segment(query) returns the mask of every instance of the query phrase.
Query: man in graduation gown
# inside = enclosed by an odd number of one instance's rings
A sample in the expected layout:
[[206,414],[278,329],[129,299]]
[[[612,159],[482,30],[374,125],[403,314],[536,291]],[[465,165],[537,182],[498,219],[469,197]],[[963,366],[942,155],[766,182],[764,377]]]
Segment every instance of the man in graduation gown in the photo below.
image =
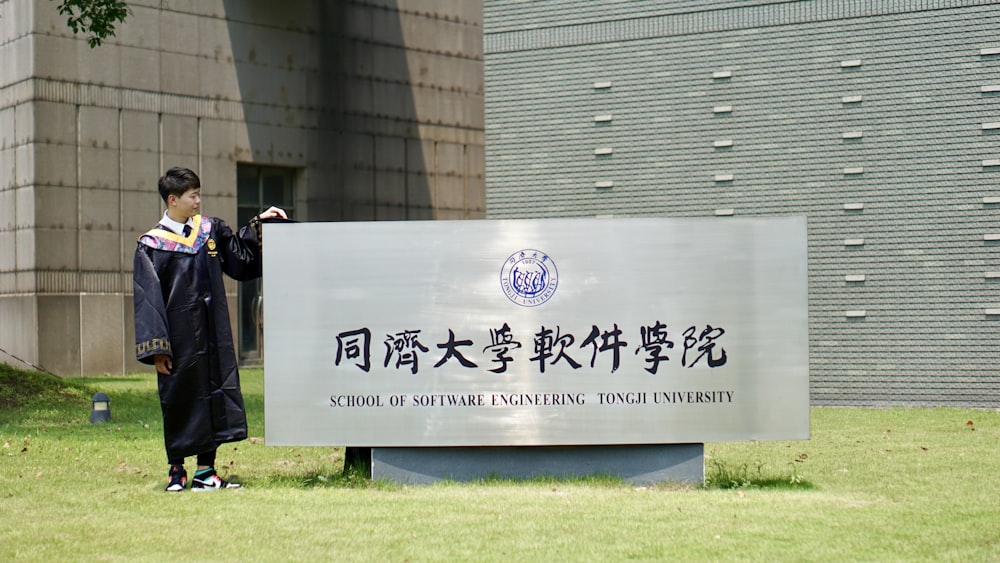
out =
[[288,219],[284,211],[273,206],[235,233],[222,219],[200,215],[200,179],[189,169],[174,167],[159,180],[159,191],[168,209],[158,225],[140,237],[134,257],[134,290],[136,357],[141,362],[156,366],[163,418],[165,446],[169,465],[167,492],[184,491],[187,480],[183,458],[196,455],[198,467],[191,489],[197,491],[240,487],[219,477],[213,466],[218,445],[247,438],[247,425],[222,274],[242,281],[262,276],[262,241],[260,221],[276,217]]

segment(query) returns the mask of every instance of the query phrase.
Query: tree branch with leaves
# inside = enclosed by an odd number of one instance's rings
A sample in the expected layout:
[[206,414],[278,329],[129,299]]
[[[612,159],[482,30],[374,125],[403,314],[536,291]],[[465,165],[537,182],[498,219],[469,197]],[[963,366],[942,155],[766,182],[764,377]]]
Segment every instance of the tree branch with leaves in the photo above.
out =
[[91,48],[99,47],[106,38],[115,36],[115,23],[124,23],[129,11],[126,2],[119,0],[62,0],[57,9],[59,14],[67,17],[67,25],[75,34],[82,33],[89,34],[88,43]]

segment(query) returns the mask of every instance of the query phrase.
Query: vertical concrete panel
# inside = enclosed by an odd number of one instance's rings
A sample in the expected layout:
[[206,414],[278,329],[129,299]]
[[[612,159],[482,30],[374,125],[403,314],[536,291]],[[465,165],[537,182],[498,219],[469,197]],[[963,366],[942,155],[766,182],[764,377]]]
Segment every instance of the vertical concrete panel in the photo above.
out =
[[339,206],[343,214],[344,220],[353,221],[372,221],[376,219],[375,210],[374,206],[370,203],[366,202],[359,203],[350,201],[347,201]]
[[376,206],[374,219],[378,221],[400,221],[409,219],[407,207],[399,206]]
[[122,159],[122,167],[123,189],[128,190],[144,191],[153,194],[158,193],[157,182],[161,174],[159,161],[161,157],[156,153],[125,150]]
[[405,206],[406,202],[405,170],[406,164],[406,143],[405,139],[393,137],[377,136],[375,140],[375,150],[374,154],[375,166],[375,197],[377,205],[394,205]]
[[[480,145],[465,145],[465,168],[463,174],[465,182],[465,199],[468,211],[473,214],[478,213],[486,214],[485,163],[485,148]],[[480,218],[480,216],[471,217],[469,218]]]
[[[370,169],[351,169],[344,172],[344,200],[350,202],[359,208],[369,208],[374,204],[374,171]],[[355,220],[367,220],[371,218],[371,214],[370,209],[363,214],[363,217],[356,217]]]
[[[187,155],[197,156],[198,152],[198,119],[194,117],[164,114],[161,119],[162,123],[162,152],[166,154]],[[165,163],[165,168],[170,166]],[[196,165],[192,169],[197,169]]]
[[203,58],[229,64],[232,68],[233,56],[232,43],[229,32],[228,22],[224,19],[208,17],[198,17],[196,22],[198,39],[198,54]]
[[253,139],[252,146],[252,158],[245,154],[238,155],[238,160],[245,162],[253,162],[265,165],[289,164],[293,160],[298,164],[303,164],[304,158],[292,157],[302,150],[303,137],[297,128],[274,125],[285,113],[283,109],[275,107],[267,107],[254,112],[252,117],[260,122],[248,123],[247,128],[248,135]]
[[21,144],[14,147],[14,186],[28,186],[35,183],[35,148],[34,144]]
[[121,295],[81,295],[80,300],[80,323],[81,373],[86,374],[109,373],[122,373],[124,368],[122,360],[124,356],[123,299]]
[[407,82],[411,80],[418,83],[431,80],[428,67],[423,67],[424,72],[411,77],[410,69],[408,68],[406,51],[402,47],[383,45],[374,45],[370,48],[372,60],[372,73],[380,78],[397,82]]
[[118,48],[105,50],[99,49],[90,49],[85,38],[80,35],[74,38],[77,61],[84,82],[101,86],[118,87],[120,83],[121,52]]
[[[262,110],[271,109],[277,105],[286,111],[290,108],[293,95],[305,95],[305,81],[299,76],[284,68],[268,66],[249,62],[236,64],[236,73],[239,78],[240,98],[243,102],[250,102],[267,105],[260,107],[248,107],[247,110]],[[215,87],[223,87],[222,83]],[[248,120],[254,120],[251,116]]]
[[[460,95],[458,99],[460,120],[458,125],[474,130],[483,130],[485,127],[485,105],[483,95],[483,86],[480,81],[476,90],[471,90],[466,93]],[[482,146],[486,143],[482,138],[478,138],[477,143]],[[479,72],[482,73],[482,67],[480,66]]]
[[157,181],[162,172],[160,168],[160,143],[159,116],[154,113],[123,110],[120,117],[123,152],[121,173],[123,185],[120,195],[121,199],[122,219],[118,257],[122,270],[131,271],[137,237],[159,222],[164,206],[157,189]]
[[41,101],[36,101],[26,105],[31,112],[31,120],[18,121],[18,136],[23,143],[34,142],[61,145],[75,145],[77,141],[76,124],[76,109],[74,105],[70,104]]
[[160,87],[161,92],[180,95],[190,95],[198,93],[201,87],[199,82],[200,78],[198,70],[199,58],[194,55],[173,52],[159,51]]
[[[33,152],[32,157],[35,172],[32,183],[55,186],[77,186],[77,153],[75,145],[62,145],[37,143],[29,146]],[[22,163],[18,162],[19,168]]]
[[[0,45],[7,43],[12,40],[20,34],[28,32],[26,30],[18,30],[13,25],[13,19],[11,16],[13,2],[4,2],[0,4]],[[4,48],[0,46],[0,50]],[[2,51],[0,51],[0,55],[2,55]]]
[[401,172],[382,170],[375,170],[375,202],[377,206],[399,207],[405,211],[407,201],[406,184],[406,174]]
[[[163,163],[163,171],[175,166],[188,168],[196,172],[199,170],[199,160],[197,154],[185,154],[179,153],[165,152],[161,155]],[[155,177],[154,181],[158,179],[162,172]]]
[[439,67],[447,65],[449,61],[446,57],[433,53],[402,49],[398,49],[405,58],[405,69],[406,75],[404,79],[418,85],[432,84],[440,86],[445,86],[441,79]]
[[[122,87],[131,90],[160,91],[161,71],[159,52],[145,48],[135,48],[121,45],[118,49],[120,53],[120,80]],[[129,18],[129,25],[120,26],[123,30],[131,27],[133,22],[142,21],[137,18]]]
[[36,218],[35,214],[36,206],[36,191],[34,186],[30,185],[24,185],[13,189],[14,197],[16,229],[29,229],[35,226]]
[[143,364],[135,359],[136,352],[135,345],[134,310],[134,296],[125,294],[122,298],[122,306],[124,335],[122,349],[123,355],[122,359],[123,371],[126,373],[133,373],[138,372],[151,374],[155,372],[155,368]]
[[[127,274],[133,271],[134,256],[139,236],[152,228],[156,221],[152,220],[147,226],[139,230],[124,232],[121,236],[122,240],[121,242],[120,259],[122,266],[122,272]],[[123,289],[127,294],[132,291],[131,281],[123,282]]]
[[118,149],[98,148],[92,148],[88,146],[81,146],[79,153],[79,184],[81,188],[100,188],[118,190],[120,186],[120,154]]
[[38,333],[38,326],[35,296],[5,295],[0,297],[0,318],[5,319],[0,325],[0,348],[26,362],[37,363],[38,359],[37,337]]
[[199,55],[199,18],[194,14],[166,9],[159,12],[159,47],[162,52],[178,53],[188,55]]
[[[60,81],[77,82],[81,81],[91,84],[113,86],[119,86],[119,49],[90,49],[84,36],[72,36],[65,25],[56,26],[57,34],[43,33],[34,35],[36,57],[34,61],[35,75]],[[47,16],[53,10],[46,6],[40,13],[45,12]]]
[[233,158],[238,162],[244,162],[249,163],[253,161],[253,150],[251,140],[251,128],[249,124],[245,122],[240,122],[233,125]]
[[[36,252],[35,248],[36,232],[34,229],[19,229],[14,232],[15,256],[15,271],[26,272],[34,270],[36,266]],[[31,287],[21,288],[26,291],[35,291],[34,283]]]
[[[79,82],[85,79],[86,70],[79,65],[81,54],[80,50],[88,48],[85,42],[78,41],[72,38],[49,35],[35,35],[34,39],[35,65],[39,77],[55,80],[73,82]],[[117,65],[114,70],[117,72]]]
[[[225,0],[164,0],[163,7],[167,9],[181,11],[201,16],[207,16],[213,19],[220,19],[232,14]],[[288,21],[302,21],[294,19],[291,15],[298,11],[293,9],[296,4],[301,4],[301,2],[294,3],[281,3],[282,7],[288,6],[288,10],[276,10],[276,12],[290,19]]]
[[211,194],[202,196],[202,210],[203,214],[210,216],[218,217],[226,221],[234,230],[239,229],[242,225],[236,224],[237,216],[237,206],[235,196],[217,196]]
[[238,124],[234,122],[215,119],[201,119],[202,148],[202,158],[215,158],[235,162],[237,140],[236,131]]
[[[16,143],[15,134],[15,107],[10,107],[0,108],[0,151],[8,151],[12,150]],[[10,170],[10,168],[6,168],[3,170]],[[13,161],[10,162],[12,167]],[[4,175],[6,178],[8,175]]]
[[431,207],[409,207],[407,210],[407,220],[434,220],[439,218],[436,213],[435,209]]
[[160,149],[159,117],[156,113],[127,110],[122,110],[122,143],[127,151],[157,153]]
[[334,191],[338,182],[338,177],[336,171],[319,163],[315,167],[311,167],[303,179],[305,182],[305,186],[297,186],[297,197],[304,201],[296,211],[298,220],[313,221],[328,221],[341,219],[340,199]]
[[464,173],[465,163],[464,146],[459,144],[443,142],[437,144],[437,164],[435,172],[442,175],[458,175]]
[[[236,163],[228,159],[204,157],[201,162],[201,169],[199,175],[201,181],[203,197],[228,198],[235,202],[237,178],[237,168]],[[235,212],[235,206],[230,210]]]
[[439,142],[436,146],[436,153],[434,179],[434,207],[452,210],[465,210],[465,205],[464,166],[465,166],[464,147],[453,143]]
[[95,272],[117,272],[122,270],[123,265],[119,250],[122,243],[120,231],[114,230],[84,230],[78,232],[80,243],[80,255],[79,268],[84,271]]
[[121,193],[118,189],[79,188],[78,192],[80,229],[84,231],[93,230],[116,231],[120,230],[120,216],[119,212],[121,199]]
[[307,151],[307,139],[306,130],[295,124],[289,124],[271,127],[272,150],[269,154],[268,163],[281,166],[300,166],[305,163],[305,155]]
[[[407,205],[412,208],[425,210],[433,208],[431,193],[432,189],[432,172],[435,166],[434,159],[435,149],[433,141],[411,139],[407,139],[406,144],[406,191]],[[424,214],[423,218],[433,218]]]
[[412,92],[413,108],[416,120],[425,123],[442,123],[450,125],[456,123],[454,116],[444,111],[443,99],[448,98],[448,93],[431,88],[413,87]]
[[[0,188],[0,232],[8,232],[12,233],[15,225],[15,191],[12,189],[6,189]],[[0,271],[8,270],[7,264],[13,265],[13,249],[8,255],[5,248],[0,253]]]
[[[134,2],[129,4],[130,14],[127,25],[121,25],[116,28],[116,44],[131,48],[139,48],[130,50],[144,51],[153,59],[158,59],[156,53],[160,48],[160,20],[161,10],[159,6],[144,5]],[[122,86],[128,87],[128,83],[124,79],[124,71]],[[155,65],[154,60],[148,61]],[[155,91],[156,87],[148,88]],[[123,72],[125,67],[123,57]],[[127,50],[122,48],[123,53]]]
[[58,375],[73,376],[81,374],[81,366],[80,297],[76,295],[65,296],[59,295],[39,295],[37,299],[38,317],[38,366]]
[[468,219],[465,210],[459,209],[449,209],[437,207],[433,209],[433,219],[438,220],[461,220]]
[[[0,109],[0,191],[12,188],[16,185],[15,179],[14,168],[16,159],[14,149],[16,142],[14,135],[15,112],[13,107]],[[8,209],[12,222],[14,210],[12,204]],[[0,210],[0,215],[4,212]]]
[[0,148],[0,170],[4,170],[5,174],[0,174],[0,191],[5,190],[9,190],[15,186],[15,152],[13,148],[7,149]]
[[119,145],[119,125],[118,110],[113,108],[81,106],[79,110],[79,143],[83,147],[106,149],[117,149]]
[[[78,269],[78,240],[80,232],[75,229],[61,229],[37,228],[31,232],[18,232],[19,237],[26,236],[30,233],[34,236],[34,248],[24,249],[19,248],[19,259],[22,252],[29,253],[35,258],[34,268],[41,270],[55,270],[72,271]],[[19,264],[19,269],[25,270],[30,269]]]
[[74,187],[65,187],[40,185],[33,188],[34,196],[34,223],[36,227],[66,229],[76,229],[78,224],[78,203],[79,191]]
[[438,175],[435,180],[435,190],[434,207],[438,209],[444,209],[462,211],[466,211],[465,184],[465,179],[457,175]]
[[121,194],[124,211],[123,215],[124,223],[122,227],[125,233],[142,233],[155,225],[162,215],[163,203],[156,191],[139,191],[125,190]]
[[14,129],[12,132],[14,135],[14,146],[23,145],[34,142],[35,138],[35,106],[34,102],[26,102],[14,106]]
[[435,158],[435,141],[426,139],[407,139],[407,171],[411,173],[418,174],[432,172],[436,169]]
[[374,164],[374,139],[371,135],[354,134],[345,136],[344,140],[347,158],[345,176],[344,194],[347,199],[353,202],[363,204],[373,204],[374,188],[374,180],[373,176]]
[[376,92],[376,86],[368,76],[361,78],[350,76],[343,78],[345,90],[340,101],[344,112],[358,114],[371,114],[381,109],[375,102],[384,101],[393,104],[399,102],[398,98],[393,98],[383,90]]

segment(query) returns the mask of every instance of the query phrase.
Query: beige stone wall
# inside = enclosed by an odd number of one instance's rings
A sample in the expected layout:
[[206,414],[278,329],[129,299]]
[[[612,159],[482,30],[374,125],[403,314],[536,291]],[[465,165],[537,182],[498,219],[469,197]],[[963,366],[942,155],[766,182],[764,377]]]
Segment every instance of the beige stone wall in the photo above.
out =
[[[132,0],[130,18],[104,46],[91,50],[83,37],[74,37],[49,0],[0,0],[0,273],[0,359],[11,355],[58,374],[117,373],[145,369],[132,360],[131,260],[136,237],[157,221],[162,209],[155,185],[163,170],[174,165],[190,166],[203,178],[204,212],[235,222],[237,163],[295,167],[298,219],[309,220],[477,219],[485,217],[482,18],[480,2],[415,0],[352,2],[236,0]],[[235,327],[235,284],[230,284],[230,307]]]

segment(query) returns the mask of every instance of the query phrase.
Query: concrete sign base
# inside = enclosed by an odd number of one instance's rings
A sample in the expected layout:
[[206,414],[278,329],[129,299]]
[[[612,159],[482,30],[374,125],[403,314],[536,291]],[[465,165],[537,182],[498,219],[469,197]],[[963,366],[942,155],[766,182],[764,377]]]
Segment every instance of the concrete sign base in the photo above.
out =
[[485,478],[504,478],[529,479],[544,476],[563,478],[591,475],[615,475],[632,484],[640,485],[664,482],[679,482],[699,484],[704,483],[704,444],[689,444],[582,446],[452,447],[404,447],[372,449],[372,478],[407,484],[429,484],[440,480],[473,481]]

